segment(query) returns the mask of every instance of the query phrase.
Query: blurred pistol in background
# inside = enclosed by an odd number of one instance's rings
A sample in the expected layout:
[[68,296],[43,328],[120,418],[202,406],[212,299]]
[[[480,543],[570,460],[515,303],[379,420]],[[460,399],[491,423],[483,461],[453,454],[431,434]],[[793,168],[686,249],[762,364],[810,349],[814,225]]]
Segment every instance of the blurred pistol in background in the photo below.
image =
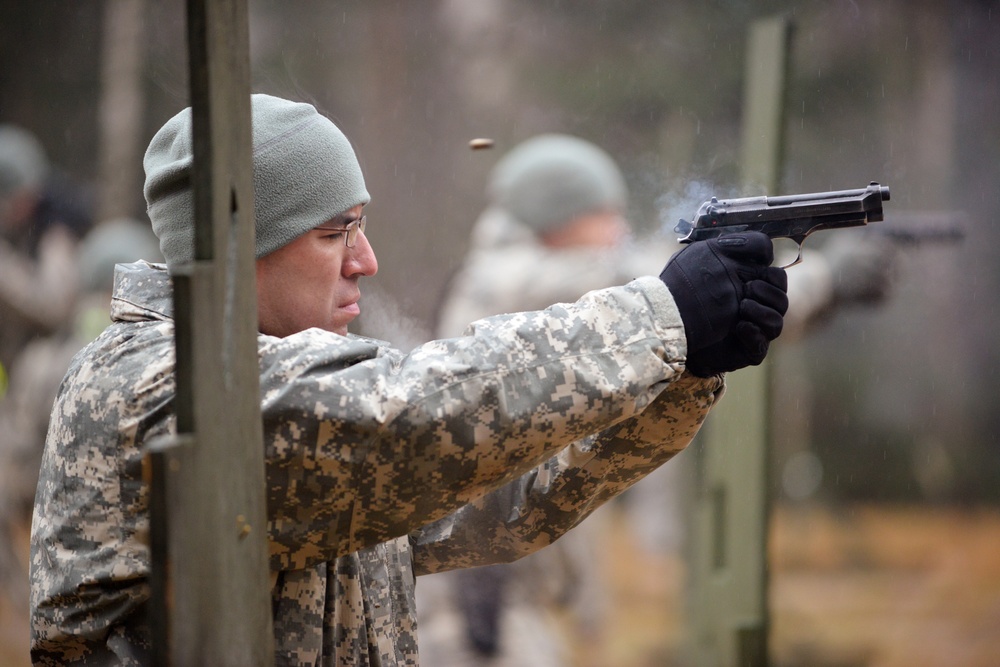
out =
[[685,243],[713,238],[727,234],[748,231],[759,231],[773,238],[789,238],[800,247],[796,260],[786,266],[793,266],[801,261],[801,246],[806,237],[818,230],[863,226],[883,219],[882,202],[890,199],[889,188],[872,181],[866,188],[784,196],[760,196],[719,200],[715,197],[701,204],[692,222],[681,219],[673,231],[681,235],[678,242]]
[[965,237],[966,214],[961,211],[895,211],[890,215],[886,215],[884,224],[872,229],[898,246],[905,247],[950,244],[962,241]]

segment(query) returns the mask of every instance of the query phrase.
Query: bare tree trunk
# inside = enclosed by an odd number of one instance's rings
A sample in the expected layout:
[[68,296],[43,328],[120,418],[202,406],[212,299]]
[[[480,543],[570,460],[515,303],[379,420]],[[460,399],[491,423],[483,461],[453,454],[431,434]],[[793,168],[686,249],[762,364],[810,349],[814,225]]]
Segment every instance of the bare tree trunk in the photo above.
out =
[[97,216],[98,221],[134,215],[131,205],[140,189],[138,164],[141,158],[140,135],[144,110],[142,83],[145,0],[105,0],[103,23],[101,78],[101,94],[98,113],[100,139],[99,148],[99,182]]

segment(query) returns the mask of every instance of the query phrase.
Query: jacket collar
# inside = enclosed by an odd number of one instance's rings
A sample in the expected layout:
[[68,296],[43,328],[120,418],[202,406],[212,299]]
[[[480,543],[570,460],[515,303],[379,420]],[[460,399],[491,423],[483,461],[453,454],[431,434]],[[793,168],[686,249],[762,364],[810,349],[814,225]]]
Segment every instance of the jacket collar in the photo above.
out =
[[111,321],[173,320],[173,308],[172,282],[165,264],[151,263],[141,260],[133,263],[116,265],[115,270],[111,307]]

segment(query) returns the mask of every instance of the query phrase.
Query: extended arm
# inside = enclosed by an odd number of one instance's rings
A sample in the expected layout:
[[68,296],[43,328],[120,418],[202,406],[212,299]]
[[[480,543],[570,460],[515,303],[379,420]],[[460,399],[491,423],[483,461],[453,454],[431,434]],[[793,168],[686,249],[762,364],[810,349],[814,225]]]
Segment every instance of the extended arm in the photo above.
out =
[[704,380],[686,375],[671,384],[642,412],[599,433],[571,445],[534,470],[412,535],[415,571],[419,575],[466,567],[513,561],[546,546],[575,526],[605,502],[623,491],[686,447],[700,427],[709,410],[721,396],[723,385],[720,377]]
[[385,351],[367,339],[343,338],[314,331],[271,342],[262,351],[262,388],[273,568],[301,567],[405,534],[430,521],[436,520],[532,468],[575,441],[637,414],[682,372],[685,352],[683,327],[669,292],[653,277],[621,287],[590,293],[578,302],[537,312],[500,316],[481,321],[471,336],[429,343],[404,356]]

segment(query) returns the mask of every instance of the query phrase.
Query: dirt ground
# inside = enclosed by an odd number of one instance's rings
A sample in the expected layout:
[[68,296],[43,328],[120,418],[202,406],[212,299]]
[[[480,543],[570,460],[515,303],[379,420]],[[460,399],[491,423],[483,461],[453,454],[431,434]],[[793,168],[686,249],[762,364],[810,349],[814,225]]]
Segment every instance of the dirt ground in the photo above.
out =
[[[843,508],[839,510],[777,508],[773,514],[770,562],[771,660],[773,667],[995,667],[1000,666],[1000,511],[867,507]],[[678,556],[645,552],[623,522],[616,522],[607,543],[612,552],[608,575],[612,593],[611,618],[601,641],[579,641],[576,664],[589,667],[687,667],[682,658],[686,632],[682,605],[685,568]],[[22,613],[14,614],[7,600],[0,599],[0,667],[27,666],[27,628]]]
[[[770,547],[770,663],[775,667],[997,667],[1000,663],[1000,513],[996,510],[956,510],[871,507],[843,508],[839,510],[778,508],[774,511]],[[684,665],[685,628],[682,600],[685,571],[678,557],[642,553],[619,525],[611,577],[615,592],[611,638],[596,656],[591,648],[579,658],[579,664],[625,667],[674,667]],[[645,570],[650,577],[635,576]]]

